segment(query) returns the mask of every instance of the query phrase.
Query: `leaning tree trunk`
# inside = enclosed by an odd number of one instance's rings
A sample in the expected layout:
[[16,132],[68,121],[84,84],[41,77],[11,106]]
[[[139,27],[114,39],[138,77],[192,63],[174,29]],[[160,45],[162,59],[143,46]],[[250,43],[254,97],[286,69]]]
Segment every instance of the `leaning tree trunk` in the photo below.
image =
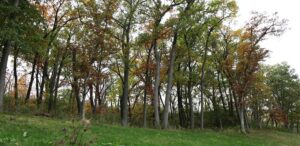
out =
[[35,69],[37,62],[38,55],[36,52],[32,66],[32,69],[30,81],[28,86],[27,95],[26,93],[25,103],[27,103],[30,97],[32,87],[34,80]]
[[39,109],[42,102],[43,98],[44,88],[46,80],[48,77],[48,70],[49,60],[50,46],[50,42],[47,48],[46,57],[44,63],[43,69],[41,82],[40,87],[39,97],[38,95],[37,98],[37,105]]
[[172,84],[173,78],[173,74],[175,58],[176,51],[177,37],[177,30],[175,30],[174,35],[171,51],[170,49],[170,55],[169,66],[168,73],[167,88],[165,101],[165,105],[163,115],[163,123],[162,128],[164,129],[168,128],[168,120],[169,110],[171,95]]
[[66,51],[67,53],[66,49],[62,57],[59,67],[55,83],[55,85],[54,92],[55,90],[54,97],[54,108],[56,111],[57,102],[58,90],[59,86],[59,82],[63,66],[64,66],[64,62],[66,55]]

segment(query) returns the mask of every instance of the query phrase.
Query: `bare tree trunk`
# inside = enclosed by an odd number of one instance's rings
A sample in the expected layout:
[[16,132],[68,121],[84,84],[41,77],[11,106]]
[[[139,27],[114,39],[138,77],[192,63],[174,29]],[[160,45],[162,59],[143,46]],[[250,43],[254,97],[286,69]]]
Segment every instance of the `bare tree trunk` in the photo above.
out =
[[168,121],[169,109],[171,97],[171,93],[173,77],[173,73],[176,52],[177,38],[177,30],[175,30],[174,35],[172,47],[170,51],[170,57],[169,64],[168,75],[167,88],[165,102],[165,106],[163,116],[163,123],[162,128],[164,129],[168,128]]
[[89,88],[90,96],[89,97],[92,110],[92,114],[95,114],[96,112],[95,104],[97,103],[94,103],[93,96],[93,84],[89,84]]
[[191,94],[192,90],[192,84],[191,86],[192,78],[192,69],[191,64],[190,53],[189,55],[189,60],[188,64],[189,74],[188,85],[188,89],[187,93],[188,92],[189,108],[190,124],[190,128],[193,129],[194,129],[194,120],[193,103],[192,92]]
[[11,43],[10,41],[6,41],[4,44],[4,49],[3,47],[2,54],[0,68],[0,112],[3,112],[3,98],[5,90],[5,83],[6,71],[8,59],[9,53],[10,53]]
[[245,121],[244,109],[244,105],[243,96],[240,96],[239,99],[239,109],[238,109],[240,121],[240,129],[243,134],[244,134],[248,133],[246,132]]
[[[129,75],[129,61],[128,59],[130,58],[126,57],[125,60],[128,60],[128,61],[125,61],[124,75],[123,92],[121,102],[121,107],[122,111],[121,118],[122,119],[121,122],[122,126],[127,126],[128,124],[128,91],[129,85],[128,81]],[[129,57],[129,52],[128,55]]]
[[18,79],[17,66],[18,51],[19,51],[16,47],[15,49],[14,56],[13,66],[14,78],[15,82],[14,80],[14,87],[15,95],[14,93],[15,103],[15,110],[18,111],[18,95],[19,97],[18,92]]
[[102,103],[100,95],[100,90],[99,89],[100,87],[98,86],[100,86],[98,82],[97,82],[95,86],[95,99],[99,100],[98,101],[98,102],[99,103],[95,102],[95,108],[96,108],[97,103],[99,107],[100,107]]
[[37,103],[39,109],[41,104],[42,103],[43,97],[44,88],[46,80],[48,77],[48,70],[49,58],[50,46],[49,44],[47,48],[46,57],[44,63],[43,69],[41,82],[40,87],[40,92],[38,97],[37,98]]
[[220,96],[221,102],[222,100],[222,106],[225,113],[227,111],[225,102],[222,90],[221,82],[220,77],[220,72],[218,69],[217,73],[218,72],[217,74],[218,86]]
[[48,112],[51,112],[53,110],[54,100],[54,96],[56,80],[58,72],[58,68],[59,58],[60,58],[58,54],[55,59],[54,66],[53,68],[51,77],[49,81],[50,82],[49,85],[49,93],[48,97],[49,95],[48,104]]
[[244,134],[246,134],[245,122],[244,115],[244,109],[243,111],[242,106],[239,107],[242,109],[239,109],[240,125],[241,126],[240,129],[241,127],[241,132]]
[[76,74],[77,74],[77,65],[76,67],[77,57],[76,58],[77,53],[76,48],[72,48],[72,67],[73,81],[72,86],[73,94],[76,100],[77,106],[77,111],[79,115],[81,112],[81,103],[79,95],[80,91],[78,90],[80,90],[78,82],[78,78]]
[[218,108],[219,104],[216,98],[215,91],[216,93],[216,90],[214,86],[212,86],[212,102],[214,110],[215,121],[215,125],[219,128],[221,129],[221,122],[222,124],[221,120],[219,108],[219,106]]
[[1,61],[0,68],[0,112],[3,112],[3,100],[5,89],[5,81],[7,65],[9,53],[10,53],[11,43],[10,41],[6,41],[4,44],[4,47],[2,51]]
[[184,112],[182,96],[181,86],[179,82],[177,82],[177,94],[178,106],[179,122],[179,123],[181,127],[185,127],[185,122],[186,120]]
[[82,96],[81,107],[80,111],[81,117],[84,121],[85,118],[85,100],[87,92],[86,89],[87,91],[86,87],[87,89],[86,85],[86,81],[85,80],[85,84],[84,84]]
[[62,57],[59,67],[56,79],[54,90],[55,91],[54,96],[54,108],[56,111],[57,101],[58,93],[59,83],[60,77],[62,70],[62,69],[64,65],[64,63],[63,63],[65,59],[66,55],[66,51],[67,53],[66,49]]
[[149,67],[150,59],[152,48],[151,46],[148,52],[147,60],[146,65],[145,80],[144,95],[144,103],[143,107],[144,105],[143,109],[144,107],[143,112],[143,126],[146,127],[147,127],[147,91],[150,86],[148,85],[149,83],[150,78],[149,75]]
[[297,134],[299,134],[299,121],[300,119],[298,115],[297,122]]
[[[6,40],[4,43],[4,47],[2,51],[1,61],[0,66],[0,113],[3,112],[3,100],[5,89],[5,84],[6,70],[8,61],[9,53],[10,55],[11,42],[10,40]],[[15,0],[14,3],[14,7],[17,8],[18,8],[19,4],[19,0]],[[15,15],[13,13],[10,17],[11,20],[13,20],[15,19]]]
[[[130,53],[129,46],[124,44],[123,43],[124,53],[124,73],[123,90],[122,97],[120,103],[121,101],[121,125],[123,126],[127,126],[128,124],[128,105],[129,83],[129,62],[130,64],[129,57]],[[127,37],[127,43],[129,43],[129,30],[126,30]]]
[[157,49],[157,47],[155,44],[154,49],[156,64],[155,80],[154,91],[154,116],[155,120],[154,124],[156,128],[160,128],[160,123],[159,106],[159,93],[160,77],[160,57],[159,53]]
[[39,68],[37,65],[36,70],[36,102],[38,102],[39,94]]
[[27,103],[30,97],[30,95],[32,87],[34,80],[35,69],[37,62],[38,55],[36,52],[32,66],[31,78],[30,79],[29,85],[26,96],[25,101],[25,103]]
[[205,75],[205,67],[207,59],[208,45],[208,41],[209,37],[208,36],[206,43],[206,48],[205,46],[203,61],[201,69],[201,102],[200,100],[201,104],[201,129],[205,128],[204,127],[204,88],[205,82],[204,84],[205,78],[204,79]]

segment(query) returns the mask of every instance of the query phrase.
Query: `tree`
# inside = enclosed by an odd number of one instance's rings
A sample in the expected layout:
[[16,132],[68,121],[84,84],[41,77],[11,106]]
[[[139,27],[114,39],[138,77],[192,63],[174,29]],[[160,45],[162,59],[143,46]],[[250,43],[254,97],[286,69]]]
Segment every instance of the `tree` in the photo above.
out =
[[46,20],[46,22],[43,27],[44,27],[44,34],[43,38],[48,42],[46,49],[46,51],[40,56],[43,56],[43,62],[42,75],[40,87],[38,96],[37,97],[37,106],[39,107],[43,100],[44,90],[45,84],[49,90],[48,90],[46,95],[50,105],[48,107],[48,111],[51,111],[52,109],[55,79],[57,74],[57,66],[54,67],[54,70],[51,79],[51,81],[49,77],[49,61],[51,52],[53,48],[53,44],[56,40],[58,34],[64,26],[68,24],[69,22],[74,20],[78,18],[76,15],[74,17],[75,12],[71,11],[71,6],[70,2],[66,2],[65,0],[57,0],[53,1],[49,1],[43,2],[39,4],[39,11],[42,13]]
[[295,74],[295,70],[291,69],[291,67],[285,63],[281,63],[270,67],[266,74],[267,78],[267,85],[269,85],[271,89],[272,95],[274,96],[276,103],[273,108],[275,109],[275,108],[279,107],[280,110],[283,111],[284,115],[285,115],[287,120],[284,124],[284,125],[287,129],[291,121],[289,117],[291,117],[296,111],[295,112],[297,104],[296,106],[297,101],[299,101],[299,93],[300,95],[299,88],[299,79],[296,73]]
[[116,24],[119,28],[118,32],[120,35],[116,37],[120,42],[120,46],[122,51],[122,61],[124,66],[124,70],[122,78],[121,77],[122,83],[122,93],[120,101],[121,109],[121,122],[122,126],[127,126],[128,124],[128,113],[129,83],[130,60],[130,52],[132,44],[131,40],[131,36],[132,30],[137,22],[137,14],[139,7],[143,2],[144,1],[138,0],[123,0],[125,1],[121,1],[121,3],[124,7],[120,8],[120,15],[117,16],[117,18],[113,18]]
[[255,13],[254,14],[249,23],[245,26],[244,30],[239,30],[235,32],[236,36],[236,42],[233,48],[230,49],[231,53],[227,55],[224,63],[224,67],[226,74],[227,78],[229,79],[230,85],[234,94],[237,98],[239,116],[240,120],[241,132],[246,134],[245,119],[245,113],[246,99],[249,93],[249,87],[254,83],[255,79],[255,73],[259,70],[260,64],[268,54],[268,50],[259,46],[259,43],[265,39],[269,35],[273,35],[277,36],[281,34],[285,29],[286,20],[280,20],[276,14],[276,12],[271,18],[263,14]]
[[[0,2],[1,6],[0,10],[1,12],[0,16],[2,20],[4,20],[1,24],[1,31],[0,35],[1,49],[3,45],[1,60],[0,71],[0,112],[4,111],[3,110],[3,97],[5,90],[5,80],[7,64],[8,57],[10,54],[12,47],[17,50],[18,53],[14,55],[16,61],[20,54],[26,54],[32,51],[38,46],[43,46],[44,42],[40,42],[41,40],[41,32],[40,23],[43,21],[39,12],[35,8],[33,4],[27,1],[22,1],[16,0],[14,1],[6,1]],[[17,103],[18,94],[16,94],[15,98]],[[15,69],[15,73],[17,73],[16,68]]]

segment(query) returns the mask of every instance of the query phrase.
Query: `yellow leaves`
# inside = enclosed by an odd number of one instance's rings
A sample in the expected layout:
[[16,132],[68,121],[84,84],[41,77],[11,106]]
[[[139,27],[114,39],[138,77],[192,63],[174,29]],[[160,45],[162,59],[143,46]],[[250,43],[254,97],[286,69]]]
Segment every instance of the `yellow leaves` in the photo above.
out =
[[168,27],[166,28],[161,30],[161,32],[160,32],[158,37],[160,38],[158,39],[165,39],[169,38],[172,34],[172,28]]
[[83,3],[88,4],[90,4],[91,0],[83,0]]
[[234,16],[237,14],[239,8],[236,2],[237,1],[231,0],[233,1],[229,1],[227,4],[227,7],[232,11]]
[[248,31],[244,32],[243,32],[240,37],[242,41],[243,40],[251,39],[251,37],[253,37],[251,33]]
[[237,47],[238,47],[237,50],[237,55],[239,58],[243,58],[250,54],[252,47],[251,49],[251,44],[248,42],[242,42],[240,43],[239,43]]
[[50,21],[52,17],[51,14],[51,10],[50,12],[51,6],[48,4],[37,4],[35,5],[38,11],[40,11],[40,12],[45,19],[45,20]]
[[230,31],[228,35],[228,38],[232,39],[239,38],[242,32],[242,29],[238,29],[234,31]]

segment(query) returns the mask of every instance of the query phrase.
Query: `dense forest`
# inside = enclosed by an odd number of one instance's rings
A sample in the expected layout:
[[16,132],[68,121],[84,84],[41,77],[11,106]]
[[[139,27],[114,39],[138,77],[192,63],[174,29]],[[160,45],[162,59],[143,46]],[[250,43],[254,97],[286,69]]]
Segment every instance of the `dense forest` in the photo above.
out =
[[242,133],[248,133],[250,128],[282,128],[292,131],[299,132],[300,115],[300,80],[294,69],[286,63],[282,63],[275,65],[265,65],[264,61],[270,54],[269,48],[261,48],[261,43],[270,37],[278,37],[285,32],[288,27],[286,19],[280,18],[277,13],[271,14],[253,12],[251,18],[241,26],[236,25],[238,6],[234,0],[0,0],[0,46],[1,50],[0,79],[0,112],[31,114],[53,117],[79,117],[83,119],[100,119],[104,122],[111,123],[118,123],[124,126],[150,127],[160,129],[177,128],[196,129],[210,128],[217,129],[239,126]]

